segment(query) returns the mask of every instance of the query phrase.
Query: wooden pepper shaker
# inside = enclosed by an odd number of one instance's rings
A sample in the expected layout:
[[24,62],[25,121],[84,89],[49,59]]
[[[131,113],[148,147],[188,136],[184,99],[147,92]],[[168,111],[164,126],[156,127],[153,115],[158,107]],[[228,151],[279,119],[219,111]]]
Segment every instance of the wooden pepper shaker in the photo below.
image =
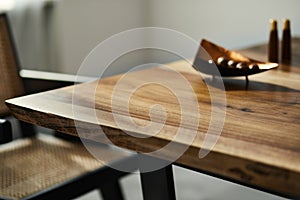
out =
[[290,25],[290,21],[288,19],[284,19],[283,24],[283,32],[282,36],[281,51],[281,59],[282,63],[287,63],[287,64],[291,62],[291,36]]
[[270,22],[270,31],[268,47],[268,60],[269,62],[273,62],[278,63],[278,34],[277,25],[277,21],[273,19],[271,19]]

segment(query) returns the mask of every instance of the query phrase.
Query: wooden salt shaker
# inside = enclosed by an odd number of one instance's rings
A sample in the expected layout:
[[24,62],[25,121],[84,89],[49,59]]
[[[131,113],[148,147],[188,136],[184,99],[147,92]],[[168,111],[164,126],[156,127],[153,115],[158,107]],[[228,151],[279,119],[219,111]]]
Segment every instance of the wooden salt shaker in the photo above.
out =
[[283,24],[282,42],[281,45],[281,59],[282,63],[290,63],[291,61],[291,36],[290,25],[290,21],[288,19],[284,19]]
[[277,21],[273,19],[271,19],[270,22],[270,31],[268,47],[268,60],[269,62],[273,62],[278,63],[278,34],[277,25]]

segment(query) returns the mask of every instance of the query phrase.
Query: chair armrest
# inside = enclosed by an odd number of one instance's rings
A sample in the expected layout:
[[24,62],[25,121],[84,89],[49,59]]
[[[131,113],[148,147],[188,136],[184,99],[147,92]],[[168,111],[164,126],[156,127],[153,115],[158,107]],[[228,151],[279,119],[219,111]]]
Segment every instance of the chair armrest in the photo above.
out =
[[35,79],[51,81],[67,82],[71,82],[73,85],[75,82],[78,83],[86,82],[98,79],[94,77],[83,76],[79,76],[68,74],[61,73],[49,72],[33,70],[29,70],[23,69],[24,70],[20,70],[20,75],[22,78]]
[[20,75],[23,80],[25,87],[26,93],[28,94],[40,92],[67,86],[72,85],[76,82],[77,83],[87,82],[90,81],[98,79],[96,78],[84,76],[79,76],[68,74],[49,72],[40,71],[32,70],[28,70],[22,69],[24,70],[20,70]]
[[2,119],[0,119],[0,144],[8,143],[8,142],[12,141],[12,129],[11,124],[8,120]]

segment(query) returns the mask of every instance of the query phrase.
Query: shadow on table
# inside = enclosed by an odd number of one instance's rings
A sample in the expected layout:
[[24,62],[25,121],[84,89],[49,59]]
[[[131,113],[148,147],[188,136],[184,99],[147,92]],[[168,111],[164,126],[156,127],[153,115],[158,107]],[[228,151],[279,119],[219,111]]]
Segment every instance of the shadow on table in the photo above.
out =
[[[235,91],[233,90],[240,91],[262,91],[291,92],[300,92],[300,90],[298,90],[283,86],[275,84],[268,83],[250,80],[248,85],[247,85],[245,80],[242,79],[224,78],[223,79],[224,86],[226,91]],[[219,79],[205,78],[205,82],[211,86],[221,89],[219,84],[218,81],[222,81]]]

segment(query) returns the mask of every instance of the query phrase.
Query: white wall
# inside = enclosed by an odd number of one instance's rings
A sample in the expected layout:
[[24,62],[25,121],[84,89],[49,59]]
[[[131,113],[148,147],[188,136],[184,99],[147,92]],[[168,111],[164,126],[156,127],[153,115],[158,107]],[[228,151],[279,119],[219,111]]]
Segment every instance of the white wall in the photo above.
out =
[[[199,41],[203,38],[210,39],[228,48],[238,48],[267,41],[269,32],[269,19],[272,18],[278,19],[281,23],[281,18],[290,18],[292,25],[292,31],[294,35],[300,35],[300,0],[253,0],[249,1],[231,0],[189,0],[185,1],[179,0],[149,0],[145,1],[135,0],[116,0],[112,1],[108,0],[65,0],[60,3],[61,23],[62,37],[61,44],[63,45],[62,52],[62,72],[74,73],[89,51],[99,43],[112,35],[124,30],[137,27],[150,26],[164,27],[173,29],[182,32]],[[114,66],[113,74],[125,70],[133,66],[139,64],[138,60],[144,57],[146,53],[144,51],[144,55],[136,53],[123,59],[118,62],[119,68]],[[155,60],[164,63],[178,58],[167,54],[161,55],[157,52],[151,55],[157,55]],[[279,22],[279,29],[282,25]]]
[[[234,0],[138,0],[57,0],[56,4],[51,11],[51,24],[45,27],[45,16],[40,0],[17,0],[19,9],[15,10],[15,32],[17,32],[17,40],[24,66],[32,68],[75,74],[86,55],[99,43],[112,35],[128,29],[146,26],[154,26],[170,28],[184,33],[199,41],[203,38],[209,39],[229,48],[239,48],[268,41],[269,18],[277,18],[280,23],[282,18],[290,18],[292,25],[292,34],[300,36],[300,0],[250,0],[246,1]],[[111,73],[117,73],[137,64],[143,60],[145,54],[128,55],[116,64],[120,65]],[[163,63],[176,59],[174,56],[157,54],[157,60]],[[278,23],[280,29],[282,24]]]
[[274,18],[279,20],[279,29],[282,26],[281,21],[282,18],[288,18],[291,20],[293,33],[300,35],[300,1],[298,0],[239,0],[188,0],[184,1],[180,0],[152,0],[149,4],[149,25],[152,26],[166,27],[180,31],[199,41],[203,38],[208,38],[229,48],[237,48],[255,44],[260,42],[264,42],[268,40],[269,22],[269,18]]
[[14,37],[16,41],[19,58],[21,62],[23,68],[44,70],[46,69],[56,71],[51,66],[58,66],[60,62],[58,58],[59,53],[58,50],[59,48],[56,42],[57,35],[57,24],[55,24],[55,15],[56,17],[55,9],[50,9],[50,10],[45,7],[45,0],[14,0],[15,4],[13,10],[9,11],[9,16],[12,27]]
[[[67,73],[76,73],[76,72],[83,60],[94,47],[102,41],[111,36],[125,30],[144,26],[146,20],[144,1],[138,0],[62,0],[57,3],[59,16],[59,27],[61,34],[61,38],[58,39],[62,45],[61,54],[62,61],[61,65],[62,67],[61,71]],[[123,64],[127,66],[132,64],[132,61],[125,60]]]

